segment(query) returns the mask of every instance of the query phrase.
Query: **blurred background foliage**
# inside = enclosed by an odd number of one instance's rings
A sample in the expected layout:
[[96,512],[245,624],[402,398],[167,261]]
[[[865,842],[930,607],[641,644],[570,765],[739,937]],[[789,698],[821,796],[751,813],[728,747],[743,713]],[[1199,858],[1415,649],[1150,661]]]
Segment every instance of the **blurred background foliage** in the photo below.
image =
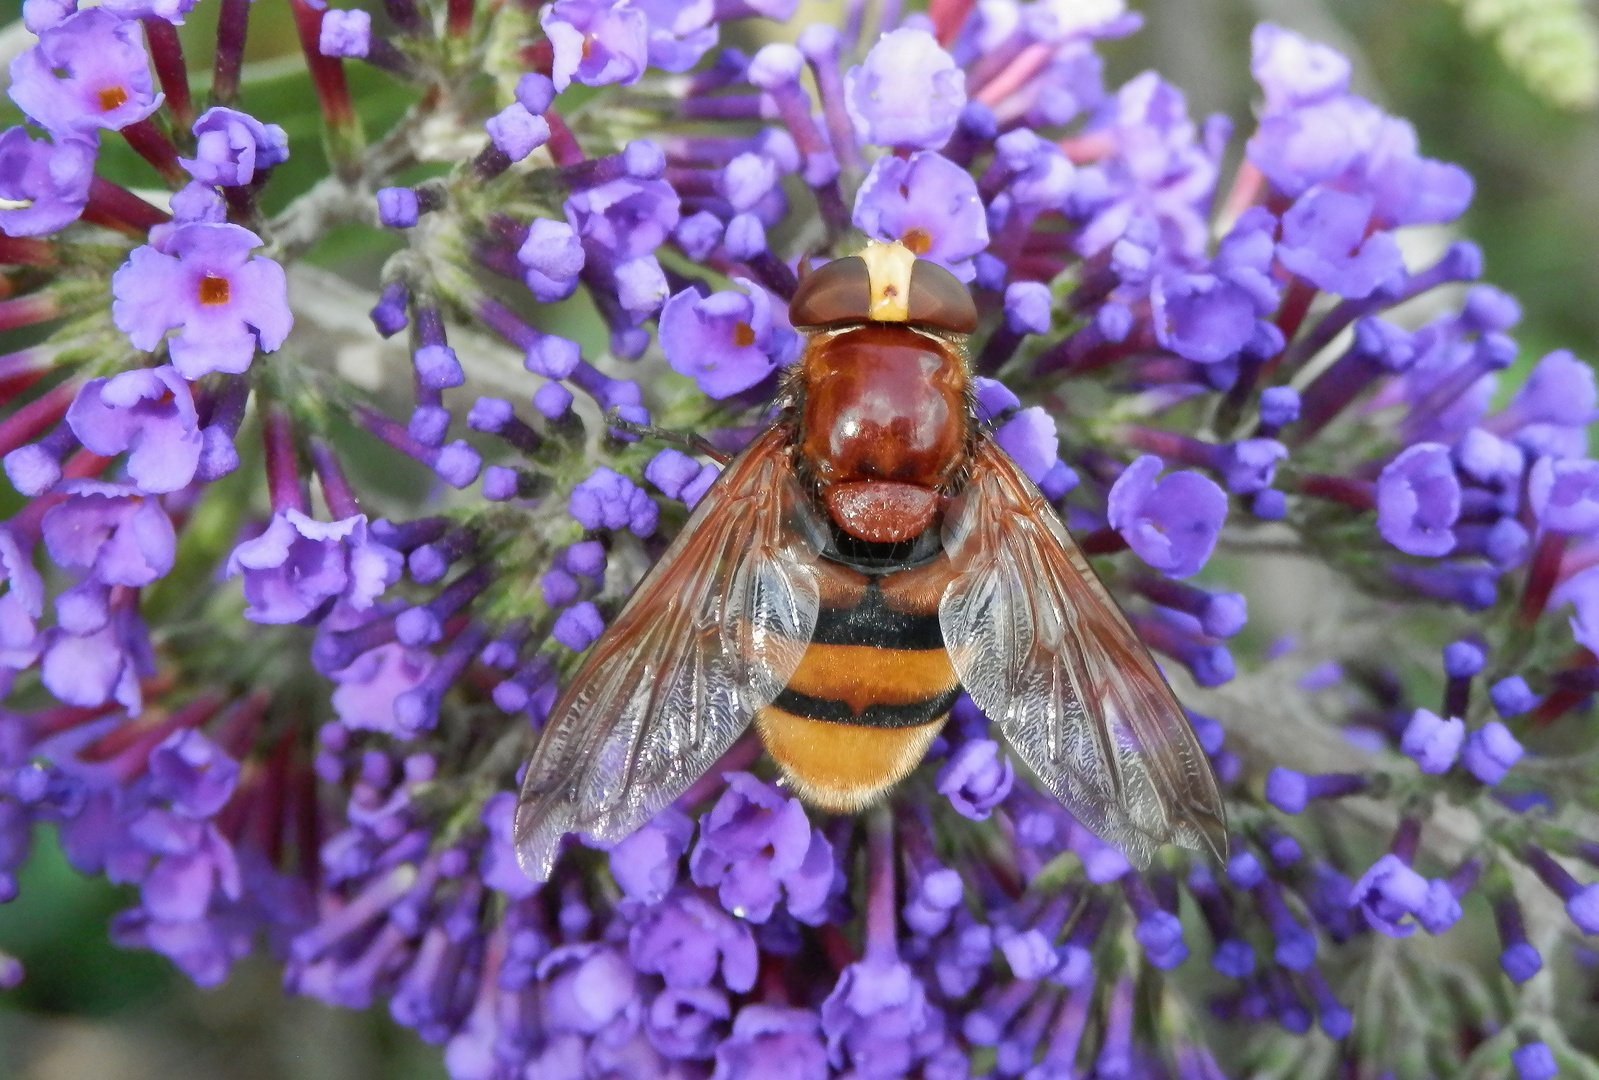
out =
[[[1110,85],[1153,67],[1187,92],[1193,115],[1226,112],[1238,124],[1235,153],[1250,129],[1254,90],[1248,67],[1249,30],[1264,18],[1335,45],[1355,60],[1357,90],[1416,123],[1425,154],[1463,164],[1477,178],[1478,196],[1461,229],[1486,250],[1488,280],[1518,295],[1527,313],[1520,332],[1523,364],[1558,346],[1591,361],[1599,359],[1599,25],[1590,0],[1132,0],[1148,19],[1143,33],[1105,46]],[[274,966],[262,958],[240,965],[222,989],[200,992],[154,955],[117,950],[107,939],[108,919],[133,899],[102,879],[83,879],[70,869],[51,838],[41,834],[16,901],[0,907],[0,948],[22,958],[29,972],[19,989],[0,994],[0,1080],[211,1080],[424,1079],[444,1076],[437,1052],[391,1024],[381,1008],[361,1015],[282,995]],[[294,156],[275,175],[265,203],[274,211],[325,173],[312,100],[286,3],[263,0],[252,13],[242,107],[289,130]],[[364,228],[330,236],[311,257],[359,284],[371,285],[395,240]],[[414,100],[385,77],[351,64],[352,85],[370,134],[384,131]],[[198,87],[209,77],[217,4],[201,4],[182,31]],[[105,140],[118,180],[153,187],[154,176],[118,139]],[[8,59],[32,40],[15,21],[21,0],[0,0],[0,51]],[[5,102],[0,121],[15,124],[18,114]]]

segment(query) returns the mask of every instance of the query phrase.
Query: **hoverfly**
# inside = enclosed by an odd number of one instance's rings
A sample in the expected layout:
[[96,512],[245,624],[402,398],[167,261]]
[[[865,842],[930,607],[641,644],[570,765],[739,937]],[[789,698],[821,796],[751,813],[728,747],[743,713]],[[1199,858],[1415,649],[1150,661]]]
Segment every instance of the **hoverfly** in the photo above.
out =
[[525,774],[515,824],[518,855],[529,876],[545,879],[566,832],[615,842],[641,826],[708,771],[752,722],[789,785],[806,801],[829,812],[853,812],[879,799],[921,761],[963,687],[1042,782],[1083,824],[1144,866],[1165,841],[1226,855],[1224,809],[1207,758],[1155,663],[1048,503],[977,419],[964,344],[978,322],[973,297],[952,273],[892,242],[825,264],[805,277],[791,303],[790,319],[809,339],[784,384],[775,421],[729,464],[586,659],[550,714]]

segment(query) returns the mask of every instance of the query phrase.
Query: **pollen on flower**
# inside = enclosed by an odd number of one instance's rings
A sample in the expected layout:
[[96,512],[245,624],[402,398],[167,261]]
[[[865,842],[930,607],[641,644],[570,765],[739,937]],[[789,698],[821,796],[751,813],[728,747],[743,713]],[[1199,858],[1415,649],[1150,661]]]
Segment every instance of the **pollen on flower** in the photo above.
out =
[[921,256],[926,255],[932,246],[932,236],[926,229],[918,227],[910,229],[901,236],[901,243],[916,255]]
[[210,306],[217,306],[229,303],[231,289],[229,279],[208,274],[201,279],[199,290],[199,299],[202,304]]
[[740,322],[735,326],[733,335],[735,346],[742,348],[754,345],[757,339],[756,333],[748,323]]
[[128,92],[122,86],[115,86],[102,89],[97,94],[99,105],[102,111],[107,112],[113,111],[126,103],[129,98]]

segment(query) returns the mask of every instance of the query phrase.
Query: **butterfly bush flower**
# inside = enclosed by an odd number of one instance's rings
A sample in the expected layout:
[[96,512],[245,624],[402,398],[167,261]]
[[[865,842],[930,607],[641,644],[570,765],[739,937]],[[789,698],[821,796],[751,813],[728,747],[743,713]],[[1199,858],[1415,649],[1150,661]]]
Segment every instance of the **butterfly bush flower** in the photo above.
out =
[[147,56],[134,23],[108,11],[87,8],[42,31],[38,42],[11,61],[10,97],[29,117],[48,131],[92,137],[100,130],[115,131],[146,118],[161,105],[161,95],[154,90]]
[[237,374],[247,370],[257,349],[272,352],[282,345],[292,325],[282,268],[267,258],[250,254],[262,243],[259,237],[237,225],[196,223],[179,228],[167,241],[163,251],[151,246],[136,249],[125,266],[112,278],[113,318],[135,347],[150,351],[161,345],[168,330],[180,330],[169,346],[173,366],[188,380],[215,372]]
[[859,138],[864,142],[899,148],[938,150],[953,136],[956,122],[966,102],[965,75],[927,30],[902,28],[889,31],[872,47],[863,64],[846,73],[844,81],[845,102]]
[[1108,496],[1107,521],[1147,564],[1173,577],[1186,577],[1198,572],[1213,550],[1228,509],[1226,495],[1211,481],[1193,472],[1177,472],[1157,481],[1164,463],[1154,455],[1143,455],[1133,462],[1117,479]]
[[[1550,1015],[1537,987],[1568,970],[1562,938],[1599,932],[1599,852],[1585,831],[1584,725],[1599,681],[1599,469],[1587,452],[1599,396],[1588,357],[1559,349],[1518,366],[1520,308],[1464,237],[1427,262],[1405,262],[1409,226],[1456,222],[1473,195],[1464,169],[1422,156],[1413,127],[1350,90],[1351,63],[1334,49],[1268,24],[1253,31],[1254,113],[1205,118],[1157,71],[1115,84],[1098,48],[1142,23],[1123,3],[851,5],[835,26],[785,0],[559,0],[538,10],[461,2],[433,16],[398,0],[383,15],[297,7],[311,94],[258,97],[241,59],[249,5],[223,4],[212,85],[190,89],[182,25],[195,0],[28,1],[9,93],[27,122],[0,135],[0,228],[14,288],[3,311],[28,344],[0,359],[0,451],[17,498],[0,538],[0,904],[17,895],[33,837],[53,828],[72,867],[127,887],[111,939],[165,956],[196,985],[215,986],[257,949],[282,964],[285,991],[387,1014],[435,1047],[451,1077],[887,1078],[1252,1076],[1291,1061],[1364,1075],[1554,1075],[1591,1017],[1577,993]],[[975,421],[1031,482],[1170,679],[1196,739],[1178,758],[1143,710],[1107,715],[1104,685],[1126,669],[1086,664],[1067,625],[1049,686],[1075,720],[1047,755],[1106,763],[1071,782],[1113,777],[1121,806],[1156,814],[1144,767],[1215,776],[1228,814],[1220,859],[1171,847],[1148,861],[1095,835],[1097,794],[1042,790],[1002,731],[964,694],[886,805],[845,816],[812,810],[779,783],[753,732],[627,836],[579,820],[540,883],[517,862],[519,768],[574,685],[574,675],[696,506],[711,505],[728,462],[769,424],[804,344],[786,314],[798,286],[865,235],[946,267],[970,288],[980,321],[967,346]],[[319,281],[297,263],[340,228],[393,229],[372,297],[367,381],[313,335]],[[388,132],[348,86],[358,61],[417,104]],[[330,174],[279,199],[281,164],[311,146],[316,108]],[[95,172],[111,139],[144,159],[155,200]],[[693,723],[774,703],[753,668],[736,701],[708,701]],[[1316,631],[1271,643],[1282,595]],[[583,755],[600,787],[624,764],[611,742]],[[728,601],[708,570],[671,602]],[[0,955],[0,986],[56,958]],[[720,45],[732,20],[764,44],[753,55]],[[427,482],[367,488],[376,468]],[[291,112],[252,116],[235,103],[271,99]],[[745,624],[724,604],[700,632]],[[1499,979],[1495,994],[1455,994],[1470,979]],[[707,670],[751,658],[705,650]],[[781,535],[819,543],[796,517]],[[882,619],[904,618],[886,584]]]
[[722,399],[752,387],[795,356],[799,342],[793,331],[774,317],[772,297],[755,282],[738,279],[748,293],[720,292],[703,298],[690,288],[672,297],[660,311],[661,347],[674,371],[691,378],[709,398]]
[[247,114],[228,108],[211,108],[195,122],[196,158],[179,159],[179,163],[201,184],[222,187],[239,186],[250,183],[258,170],[268,169],[288,159],[287,136],[277,124],[263,124]]
[[79,218],[87,202],[97,155],[96,146],[90,139],[67,134],[50,139],[35,140],[19,125],[0,134],[0,197],[24,205],[0,211],[0,231],[11,237],[46,235],[58,231]]

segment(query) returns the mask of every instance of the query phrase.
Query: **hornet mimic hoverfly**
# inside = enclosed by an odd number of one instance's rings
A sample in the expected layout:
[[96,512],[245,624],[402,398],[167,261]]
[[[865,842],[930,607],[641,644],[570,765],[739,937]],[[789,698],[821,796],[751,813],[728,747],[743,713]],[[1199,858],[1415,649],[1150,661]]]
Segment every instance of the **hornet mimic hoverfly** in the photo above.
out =
[[790,306],[791,321],[809,335],[802,357],[789,371],[772,424],[732,460],[588,656],[550,713],[524,777],[515,823],[516,850],[529,876],[546,878],[566,832],[614,842],[634,831],[711,769],[752,722],[786,780],[804,800],[827,811],[853,812],[877,800],[921,761],[963,687],[1042,782],[1083,824],[1144,866],[1165,841],[1226,855],[1224,811],[1209,762],[1155,663],[1048,503],[977,419],[963,342],[978,324],[972,295],[949,271],[894,242],[825,264],[804,278]]

